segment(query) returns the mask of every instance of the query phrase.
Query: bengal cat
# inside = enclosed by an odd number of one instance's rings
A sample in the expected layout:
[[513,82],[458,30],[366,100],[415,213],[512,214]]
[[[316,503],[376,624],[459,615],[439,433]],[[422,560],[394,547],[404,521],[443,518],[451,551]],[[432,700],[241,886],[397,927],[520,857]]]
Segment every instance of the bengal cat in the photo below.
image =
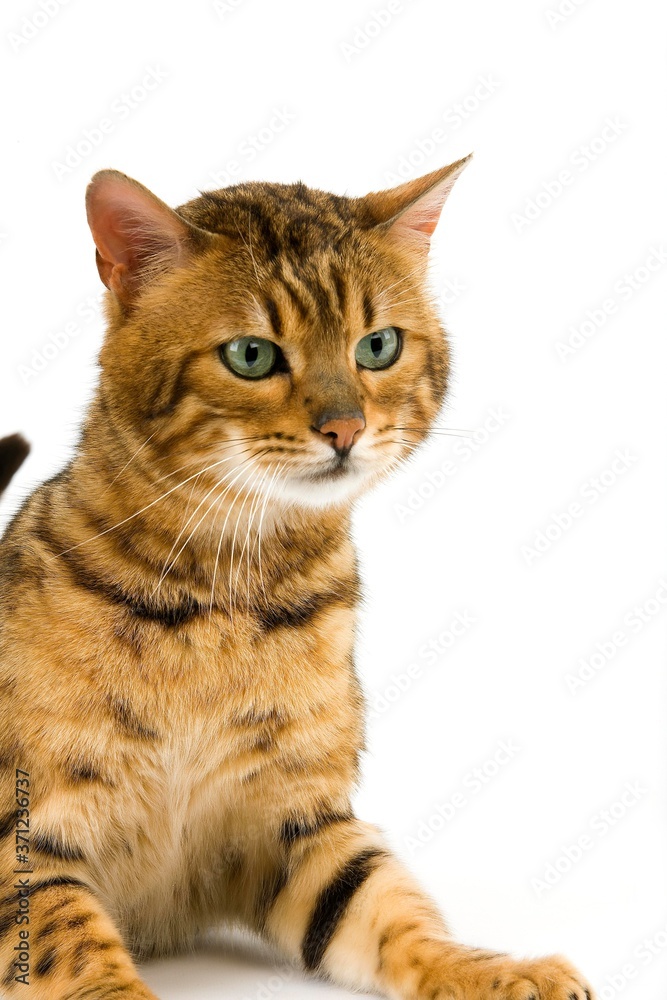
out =
[[[592,1000],[582,977],[562,958],[522,961],[453,941],[436,906],[387,847],[377,828],[355,817],[350,807],[364,741],[364,703],[352,656],[360,584],[349,532],[354,500],[422,443],[439,412],[449,382],[447,340],[427,287],[426,268],[431,234],[465,159],[393,189],[357,198],[336,196],[298,184],[246,183],[204,194],[173,211],[139,183],[111,169],[96,173],[87,191],[87,210],[106,298],[108,328],[100,356],[101,376],[72,461],[31,495],[11,522],[1,544],[0,703],[0,987],[11,1000],[146,1000],[154,997],[137,972],[134,960],[186,948],[205,927],[234,921],[264,936],[293,961],[340,984],[405,1000]],[[18,462],[16,439],[4,450],[5,479]]]

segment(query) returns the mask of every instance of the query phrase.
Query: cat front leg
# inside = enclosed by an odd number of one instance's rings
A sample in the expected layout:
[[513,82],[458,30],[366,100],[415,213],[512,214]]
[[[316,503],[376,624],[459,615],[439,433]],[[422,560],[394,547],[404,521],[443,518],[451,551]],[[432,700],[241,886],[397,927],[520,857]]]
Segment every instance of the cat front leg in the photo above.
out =
[[[141,980],[116,928],[95,895],[83,881],[67,876],[32,877],[27,879],[15,874],[3,883],[11,887],[0,900],[0,995],[11,1000],[22,997],[32,1000],[158,1000]],[[28,922],[16,922],[17,915],[28,915]]]
[[267,904],[262,924],[267,935],[307,969],[353,988],[377,991],[396,1000],[592,1000],[592,991],[580,974],[562,957],[520,961],[503,954],[464,946],[452,940],[433,902],[418,887],[402,864],[392,855],[376,829],[355,819],[334,818],[302,827],[289,846],[286,865]]

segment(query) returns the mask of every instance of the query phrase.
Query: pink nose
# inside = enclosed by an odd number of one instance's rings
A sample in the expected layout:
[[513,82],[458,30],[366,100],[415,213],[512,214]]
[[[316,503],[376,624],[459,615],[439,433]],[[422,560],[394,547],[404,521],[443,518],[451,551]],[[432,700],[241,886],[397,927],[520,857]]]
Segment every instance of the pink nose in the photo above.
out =
[[329,419],[325,416],[324,423],[318,424],[317,428],[322,435],[329,438],[332,445],[337,451],[349,450],[365,427],[365,421],[361,412],[352,415],[343,417],[334,417]]

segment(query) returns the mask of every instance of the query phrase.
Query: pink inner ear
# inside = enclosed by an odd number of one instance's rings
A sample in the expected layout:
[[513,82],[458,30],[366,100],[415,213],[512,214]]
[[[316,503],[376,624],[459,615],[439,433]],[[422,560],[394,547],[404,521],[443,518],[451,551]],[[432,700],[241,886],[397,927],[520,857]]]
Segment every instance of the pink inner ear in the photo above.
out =
[[397,220],[397,224],[405,228],[431,236],[436,228],[444,201],[444,197],[439,205],[422,205],[421,200],[412,208],[407,210],[399,220]]
[[[469,156],[439,171],[405,184],[387,193],[391,202],[402,202],[405,207],[401,208],[393,207],[393,217],[389,224],[388,232],[396,238],[411,241],[413,245],[421,249],[428,249],[430,239],[438,223],[444,204],[460,174],[470,160]],[[417,193],[421,188],[422,194]]]
[[391,228],[399,230],[409,230],[416,234],[422,234],[427,238],[431,236],[435,230],[439,220],[443,206],[452,188],[457,175],[447,178],[420,197],[399,215]]
[[150,194],[121,179],[102,177],[98,183],[94,182],[88,198],[88,219],[96,245],[101,257],[113,265],[121,264],[131,270],[140,266],[142,262],[157,255],[167,255],[175,264],[180,256],[180,250],[185,228],[167,207],[153,199]]

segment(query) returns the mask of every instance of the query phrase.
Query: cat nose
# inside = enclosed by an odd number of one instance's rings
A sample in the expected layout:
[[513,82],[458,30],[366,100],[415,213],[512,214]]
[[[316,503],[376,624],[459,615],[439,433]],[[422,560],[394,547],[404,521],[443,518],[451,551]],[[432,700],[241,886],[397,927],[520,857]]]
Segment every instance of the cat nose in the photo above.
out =
[[322,414],[315,424],[314,429],[329,439],[331,444],[337,452],[349,451],[366,426],[364,417],[360,410],[349,414],[336,414],[326,413]]

